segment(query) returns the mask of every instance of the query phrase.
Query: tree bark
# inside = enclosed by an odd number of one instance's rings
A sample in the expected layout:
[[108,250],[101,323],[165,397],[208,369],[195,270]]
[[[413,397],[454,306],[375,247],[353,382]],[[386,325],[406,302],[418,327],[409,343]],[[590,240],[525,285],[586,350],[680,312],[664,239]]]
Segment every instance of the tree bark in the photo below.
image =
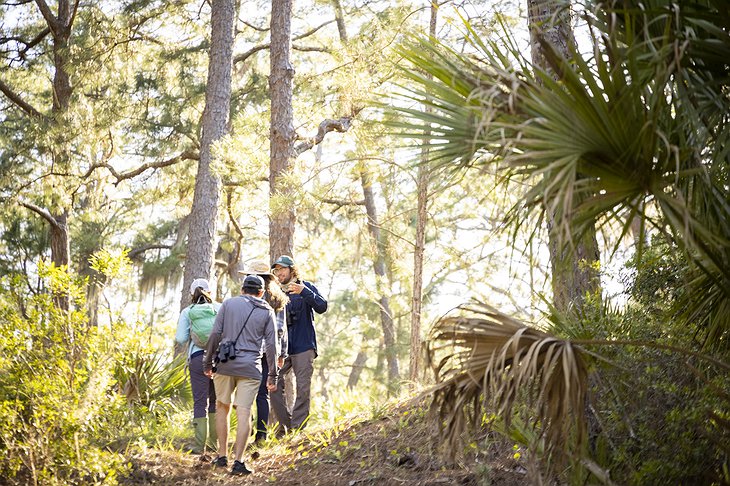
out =
[[[270,195],[277,195],[285,199],[294,191],[281,182],[281,176],[290,169],[293,152],[293,147],[296,135],[293,124],[293,105],[292,107],[294,69],[290,61],[292,0],[273,0],[271,19],[270,77],[271,118],[270,129],[270,173],[269,177]],[[296,216],[293,205],[287,205],[285,210],[271,213],[269,227],[270,257],[272,261],[283,254],[293,255]]]
[[[430,171],[427,164],[429,152],[430,130],[426,130],[421,149],[421,163],[418,168],[417,177],[417,194],[416,231],[414,249],[414,263],[412,297],[411,327],[410,332],[410,349],[409,376],[412,383],[416,384],[419,378],[421,363],[421,330],[423,283],[423,267],[425,251],[425,231],[427,220],[428,191],[430,175]],[[438,4],[431,0],[430,9],[429,36],[436,38]],[[430,112],[430,107],[426,106],[425,110]]]
[[349,390],[353,390],[357,385],[361,376],[363,370],[367,361],[368,356],[366,351],[363,346],[358,353],[353,363],[351,371],[349,376],[347,386]]
[[221,182],[219,176],[211,170],[212,148],[214,143],[226,135],[228,128],[231,92],[233,38],[235,11],[234,0],[211,0],[211,40],[205,104],[202,120],[201,149],[191,211],[181,301],[181,309],[188,305],[190,300],[189,285],[196,278],[210,278],[213,265],[217,222],[218,205],[221,194]]
[[[596,264],[599,260],[599,251],[594,224],[580,240],[571,243],[562,238],[555,226],[555,214],[548,214],[549,247],[552,273],[552,284],[554,305],[561,313],[577,313],[584,307],[586,294],[600,296],[600,279]],[[575,48],[575,41],[570,23],[570,12],[565,3],[558,0],[527,0],[528,14],[528,23],[530,30],[532,63],[545,70],[550,70],[538,38],[542,37],[566,58],[570,57],[571,50]],[[575,199],[572,205],[577,206],[582,201]]]
[[395,327],[389,302],[390,287],[386,273],[386,245],[380,229],[370,175],[366,167],[362,167],[360,174],[368,221],[367,226],[375,245],[374,270],[376,278],[377,292],[380,296],[378,301],[380,309],[381,325],[383,332],[388,375],[388,389],[390,393],[397,392],[399,376],[399,369],[397,352]]
[[[54,124],[63,125],[63,119],[69,108],[73,91],[69,76],[66,56],[69,48],[69,42],[71,31],[72,16],[68,0],[59,0],[57,17],[53,15],[44,0],[37,0],[37,4],[49,27],[53,38],[53,44],[52,48],[54,63],[53,94],[52,108]],[[50,230],[51,260],[57,268],[64,267],[68,269],[70,260],[70,245],[68,227],[69,208],[52,208],[50,212],[55,223],[51,223]],[[65,172],[69,163],[67,147],[63,146],[65,141],[59,140],[52,156],[53,164],[60,172]],[[69,310],[70,300],[68,294],[54,296],[54,302],[57,307],[64,310]]]
[[344,19],[344,11],[341,0],[332,0],[333,5],[335,13],[335,18],[337,26],[340,39],[343,44],[348,42],[348,37],[346,29],[346,25]]

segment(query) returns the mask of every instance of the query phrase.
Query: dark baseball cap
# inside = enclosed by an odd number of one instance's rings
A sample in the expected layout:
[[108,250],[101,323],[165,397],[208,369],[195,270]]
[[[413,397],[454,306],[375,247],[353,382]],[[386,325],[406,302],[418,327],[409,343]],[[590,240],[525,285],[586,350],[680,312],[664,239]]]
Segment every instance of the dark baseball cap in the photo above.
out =
[[257,290],[262,290],[265,286],[264,280],[260,276],[256,275],[247,275],[244,280],[242,286],[244,289]]
[[295,265],[293,258],[287,255],[282,255],[272,264],[272,268],[277,265],[284,267],[291,267]]

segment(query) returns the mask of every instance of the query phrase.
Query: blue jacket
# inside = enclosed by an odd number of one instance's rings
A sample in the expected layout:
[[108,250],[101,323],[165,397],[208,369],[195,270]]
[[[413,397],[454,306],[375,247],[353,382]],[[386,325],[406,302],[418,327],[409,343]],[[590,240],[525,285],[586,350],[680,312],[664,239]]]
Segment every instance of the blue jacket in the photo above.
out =
[[297,354],[311,350],[315,350],[315,357],[317,354],[316,334],[314,326],[314,312],[321,314],[327,311],[328,304],[313,284],[307,281],[299,281],[305,287],[300,294],[290,293],[287,294],[290,300],[286,307],[288,331],[288,349],[289,355]]

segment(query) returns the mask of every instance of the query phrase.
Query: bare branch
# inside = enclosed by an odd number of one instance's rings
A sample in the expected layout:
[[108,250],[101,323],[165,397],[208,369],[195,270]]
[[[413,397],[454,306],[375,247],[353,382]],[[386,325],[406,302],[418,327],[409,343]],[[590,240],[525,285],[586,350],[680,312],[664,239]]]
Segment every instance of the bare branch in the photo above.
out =
[[292,38],[293,41],[299,40],[312,35],[322,28],[336,21],[334,20],[330,20],[326,22],[325,22],[314,28],[301,34],[297,35]]
[[294,156],[298,156],[320,143],[324,140],[326,134],[333,131],[343,133],[350,129],[352,120],[353,116],[344,117],[337,119],[326,119],[320,123],[317,134],[315,137],[301,139],[304,140],[293,148]]
[[48,209],[40,207],[32,203],[23,200],[19,200],[19,204],[34,212],[42,217],[50,224],[57,229],[62,229],[58,222],[53,216]]
[[[265,50],[270,48],[270,42],[267,42],[253,47],[244,53],[234,56],[233,61],[234,65],[241,62],[245,62],[250,57],[254,54],[260,51]],[[320,29],[333,22],[335,20],[330,20],[306,32],[293,37],[293,41],[299,40],[312,35]],[[294,45],[291,47],[296,50],[305,51],[330,52],[328,48],[320,47],[309,47]],[[245,22],[243,23],[257,30],[260,30],[258,28]]]
[[42,30],[38,35],[28,42],[24,42],[25,47],[20,53],[23,58],[27,52],[41,42],[50,32],[50,28],[45,28],[47,29]]
[[246,61],[248,58],[257,52],[264,50],[269,49],[270,45],[270,42],[256,46],[250,49],[244,53],[234,56],[233,61],[234,65],[238,63]]
[[[240,243],[245,237],[241,227],[237,220],[233,214],[232,209],[232,193],[229,191],[227,195],[227,201],[226,205],[227,213],[231,222],[239,237],[237,241],[238,241],[239,245],[239,249],[236,253],[240,252]],[[240,255],[238,253],[235,260],[237,261]]]
[[338,207],[358,205],[365,205],[365,201],[363,200],[352,201],[327,198],[320,198],[319,201],[323,203],[336,205]]
[[109,164],[105,163],[93,164],[81,177],[85,179],[91,175],[96,169],[105,168],[111,173],[113,177],[117,179],[115,185],[118,185],[121,181],[135,177],[150,169],[156,169],[176,164],[184,160],[199,160],[199,153],[189,150],[187,150],[182,153],[169,159],[162,161],[146,163],[137,168],[123,173],[119,173]]
[[330,49],[326,47],[308,46],[296,45],[298,44],[293,44],[291,49],[303,52],[331,52],[331,49]]
[[64,26],[61,25],[48,6],[45,0],[35,0],[47,24],[51,30],[55,35],[59,34]]
[[75,0],[74,7],[73,5],[71,16],[66,27],[70,29],[73,24],[74,21],[77,14],[78,8],[80,1],[81,0]]
[[[248,187],[251,185],[251,181],[226,180],[222,181],[223,187]],[[270,182],[268,177],[261,177],[255,180],[266,183]]]
[[43,119],[44,115],[28,103],[26,102],[6,84],[0,79],[0,89],[10,101],[34,118]]
[[239,19],[243,24],[257,31],[262,32],[267,32],[271,29],[268,27],[259,27],[255,25],[245,21]]
[[139,256],[145,252],[149,250],[156,249],[172,249],[173,247],[172,245],[158,244],[150,244],[135,248],[129,251],[127,255],[130,260],[135,260]]

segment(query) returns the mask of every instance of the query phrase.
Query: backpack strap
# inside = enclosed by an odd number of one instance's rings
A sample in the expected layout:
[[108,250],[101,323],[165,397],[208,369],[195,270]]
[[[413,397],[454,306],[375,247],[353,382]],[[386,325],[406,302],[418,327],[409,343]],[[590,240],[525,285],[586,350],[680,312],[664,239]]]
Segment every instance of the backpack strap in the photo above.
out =
[[252,308],[245,321],[241,329],[236,337],[233,342],[234,344],[234,348],[243,331],[249,319],[256,307],[252,305]]

